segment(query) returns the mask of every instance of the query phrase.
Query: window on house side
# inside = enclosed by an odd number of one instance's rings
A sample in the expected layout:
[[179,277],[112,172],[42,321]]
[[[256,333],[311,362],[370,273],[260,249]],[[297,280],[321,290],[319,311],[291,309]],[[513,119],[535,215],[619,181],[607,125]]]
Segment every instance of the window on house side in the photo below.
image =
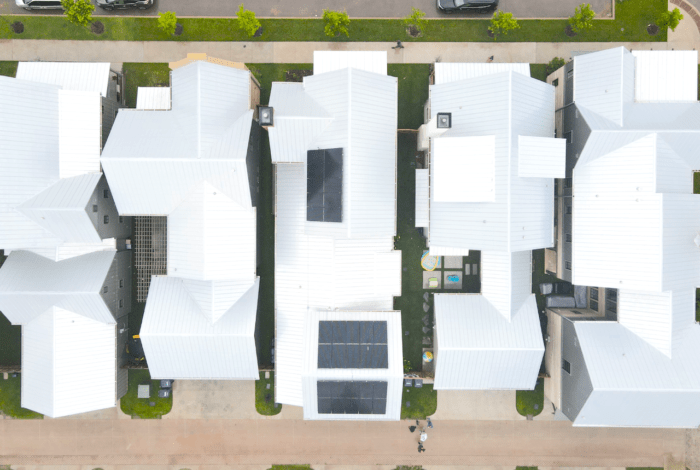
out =
[[565,360],[563,360],[563,362],[562,369],[569,374],[571,374],[571,366],[569,362]]
[[103,293],[107,293],[108,291],[108,286],[104,286],[103,289]]

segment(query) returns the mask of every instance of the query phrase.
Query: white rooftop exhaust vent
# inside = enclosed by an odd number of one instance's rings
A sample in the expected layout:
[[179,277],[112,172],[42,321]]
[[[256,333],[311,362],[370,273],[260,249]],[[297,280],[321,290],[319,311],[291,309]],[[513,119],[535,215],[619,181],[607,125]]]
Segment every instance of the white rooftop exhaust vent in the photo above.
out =
[[273,108],[268,106],[259,106],[259,121],[261,126],[266,127],[271,127],[274,125],[273,120]]
[[440,129],[450,129],[452,126],[451,117],[451,113],[438,113],[437,116],[437,128]]

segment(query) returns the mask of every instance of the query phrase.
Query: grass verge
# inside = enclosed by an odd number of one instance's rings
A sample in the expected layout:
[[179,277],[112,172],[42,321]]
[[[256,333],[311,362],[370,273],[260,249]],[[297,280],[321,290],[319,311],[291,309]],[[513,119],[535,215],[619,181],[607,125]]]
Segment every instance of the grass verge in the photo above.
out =
[[302,465],[272,465],[272,466],[269,470],[307,470],[311,469],[311,465],[309,464],[306,464]]
[[535,390],[518,390],[516,393],[516,406],[518,413],[525,417],[529,415],[536,416],[542,412],[544,401],[544,384],[543,379],[538,379],[536,385]]
[[146,87],[169,86],[170,82],[169,74],[170,70],[167,63],[124,63],[122,68],[125,80],[126,106],[132,108],[136,108],[137,92],[138,87]]
[[15,77],[17,69],[18,63],[17,61],[0,61],[0,75],[5,76],[11,77]]
[[6,380],[0,380],[0,411],[5,415],[21,419],[43,419],[43,415],[21,407],[21,376],[16,377],[11,377]]
[[[422,388],[408,387],[403,387],[401,417],[401,419],[423,419],[434,414],[437,409],[437,391],[433,390],[433,385],[428,385],[424,384]],[[410,402],[410,406],[406,405]]]
[[[270,372],[270,379],[265,379],[265,372],[260,372],[260,380],[256,381],[255,386],[255,404],[257,412],[262,415],[270,416],[278,414],[281,412],[282,408],[281,404],[275,407],[274,392],[274,373]],[[268,390],[267,385],[271,385]]]
[[[122,411],[126,414],[144,419],[159,419],[164,415],[170,412],[172,408],[173,397],[163,398],[158,398],[159,381],[155,380],[151,380],[149,370],[131,369],[128,372],[128,390],[126,395],[120,399],[120,404]],[[138,385],[146,383],[150,383],[151,387],[150,393],[151,395],[150,399],[137,399]],[[150,401],[154,402],[155,406],[148,405]]]
[[171,41],[331,41],[335,42],[374,41],[394,42],[398,39],[407,42],[623,42],[649,41],[666,42],[668,31],[662,30],[653,37],[646,32],[647,25],[655,22],[661,12],[667,9],[667,0],[627,0],[616,4],[616,18],[612,20],[594,20],[592,29],[570,38],[564,33],[568,20],[519,20],[520,28],[494,41],[486,34],[490,20],[452,19],[428,20],[428,26],[419,39],[408,36],[402,19],[380,20],[351,20],[348,37],[328,38],[324,32],[324,22],[320,19],[259,19],[264,31],[260,38],[250,38],[237,28],[237,19],[227,18],[181,18],[177,20],[185,27],[181,36],[168,35],[158,28],[156,18],[110,16],[98,18],[105,25],[105,33],[96,36],[88,28],[72,25],[62,16],[13,16],[13,20],[22,22],[25,28],[22,34],[14,34],[7,22],[0,23],[0,39],[59,39],[84,40]]

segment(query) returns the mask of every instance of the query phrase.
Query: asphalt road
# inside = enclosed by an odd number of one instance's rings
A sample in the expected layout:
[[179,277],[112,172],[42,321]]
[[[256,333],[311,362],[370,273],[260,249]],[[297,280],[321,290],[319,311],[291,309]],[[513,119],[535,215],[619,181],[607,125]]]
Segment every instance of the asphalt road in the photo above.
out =
[[[324,8],[339,10],[345,9],[351,18],[400,18],[409,15],[413,6],[424,11],[429,18],[490,17],[490,14],[447,15],[437,11],[435,0],[379,0],[233,0],[156,0],[156,5],[147,11],[133,10],[109,12],[97,8],[94,14],[105,15],[152,16],[159,12],[174,11],[180,17],[235,17],[240,3],[245,3],[246,8],[253,10],[258,17],[321,17]],[[512,12],[516,18],[569,18],[582,0],[500,0],[499,8],[504,11]],[[0,0],[0,14],[61,14],[54,11],[41,11],[28,12],[16,6],[14,0]],[[613,0],[590,0],[592,8],[602,17],[609,17]]]

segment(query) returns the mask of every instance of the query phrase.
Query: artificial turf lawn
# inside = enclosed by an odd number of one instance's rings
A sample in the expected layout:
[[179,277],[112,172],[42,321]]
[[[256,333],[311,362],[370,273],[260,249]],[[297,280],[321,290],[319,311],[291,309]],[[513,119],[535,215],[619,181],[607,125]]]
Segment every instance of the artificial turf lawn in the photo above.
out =
[[[282,408],[281,404],[275,408],[274,391],[274,373],[270,371],[270,378],[265,380],[265,372],[260,372],[260,380],[256,381],[255,386],[255,404],[257,412],[262,415],[275,415],[281,412]],[[270,389],[265,388],[269,383]],[[265,398],[269,396],[269,400]]]
[[0,75],[2,76],[15,77],[17,69],[18,63],[17,61],[0,61]]
[[[437,391],[433,391],[433,384],[424,384],[422,388],[408,387],[403,387],[401,415],[401,419],[417,419],[421,420],[434,414],[437,409]],[[410,402],[410,406],[406,406],[406,402]]]
[[[535,390],[518,390],[516,393],[516,408],[519,414],[526,416],[530,415],[535,416],[539,415],[542,411],[544,403],[544,384],[543,379],[537,379]],[[535,405],[537,405],[537,409],[535,409]]]
[[[123,412],[133,417],[137,416],[143,419],[159,419],[164,415],[170,412],[172,408],[173,399],[172,392],[169,398],[159,398],[158,393],[160,381],[156,380],[152,380],[148,370],[140,369],[130,369],[128,372],[128,389],[127,393],[120,401],[120,405]],[[137,398],[138,388],[138,384],[151,382],[150,399],[141,399]],[[149,401],[155,402],[155,406],[151,407]]]
[[43,415],[20,407],[21,399],[21,376],[16,377],[11,377],[6,380],[0,380],[0,411],[4,414],[15,418],[28,419],[43,419]]
[[94,18],[104,23],[105,31],[100,35],[94,35],[88,28],[74,25],[61,16],[13,16],[11,20],[23,22],[25,28],[22,34],[13,33],[8,22],[0,22],[0,39],[60,39],[83,40],[182,41],[330,41],[338,42],[355,41],[376,41],[393,42],[399,39],[406,42],[605,42],[667,41],[667,31],[662,29],[653,37],[646,32],[647,25],[654,22],[667,7],[667,0],[627,0],[615,3],[615,20],[604,19],[594,20],[592,29],[570,38],[565,33],[568,20],[519,20],[520,28],[494,40],[488,36],[489,19],[453,19],[427,20],[428,24],[420,38],[413,38],[408,35],[402,19],[351,20],[349,27],[349,37],[342,36],[330,38],[324,34],[324,22],[320,19],[259,19],[264,31],[260,38],[251,38],[239,29],[235,18],[179,18],[178,22],[184,26],[183,34],[179,36],[168,35],[157,27],[157,18],[105,16]]

